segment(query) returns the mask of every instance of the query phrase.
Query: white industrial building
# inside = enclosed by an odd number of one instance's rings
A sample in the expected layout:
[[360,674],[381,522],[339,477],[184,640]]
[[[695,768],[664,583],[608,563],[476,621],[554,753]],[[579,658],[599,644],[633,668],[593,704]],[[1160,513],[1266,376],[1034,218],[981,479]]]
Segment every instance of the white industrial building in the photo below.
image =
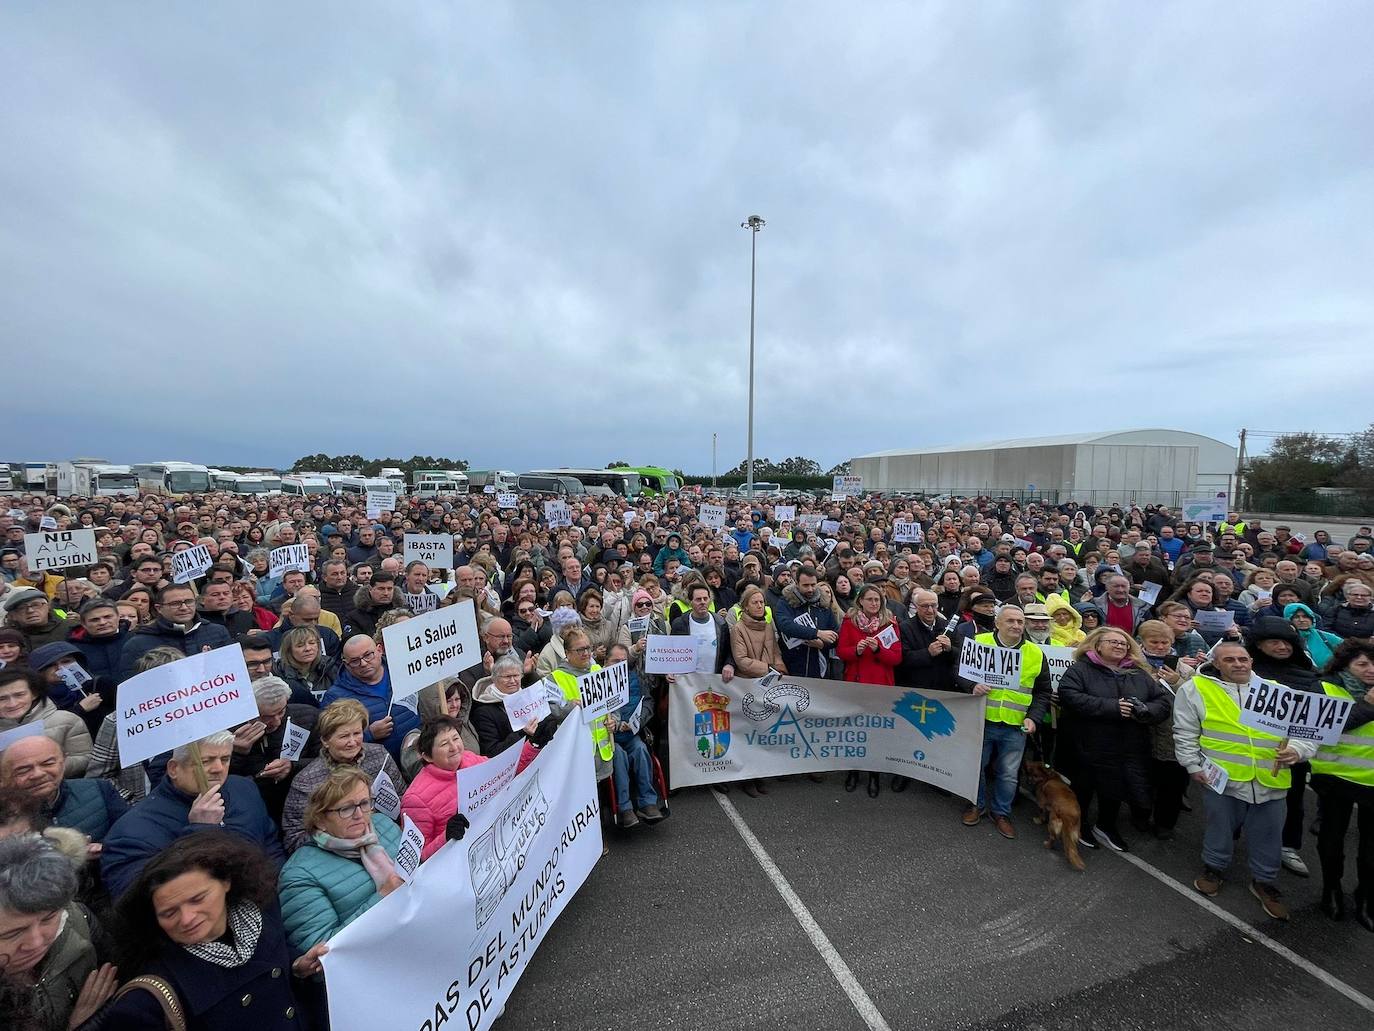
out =
[[1157,500],[1175,504],[1183,497],[1230,490],[1238,450],[1233,445],[1200,434],[1168,429],[1144,429],[1005,440],[879,452],[853,458],[850,473],[863,476],[864,489],[904,489],[965,495],[1034,492],[1064,500],[1074,498],[1085,500],[1091,492],[1103,500],[1102,492],[1121,495],[1119,500]]

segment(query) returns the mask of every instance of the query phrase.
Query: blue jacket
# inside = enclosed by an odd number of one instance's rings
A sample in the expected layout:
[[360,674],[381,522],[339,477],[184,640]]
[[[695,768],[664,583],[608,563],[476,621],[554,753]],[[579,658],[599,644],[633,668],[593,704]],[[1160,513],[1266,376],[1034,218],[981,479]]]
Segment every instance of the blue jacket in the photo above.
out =
[[[147,797],[118,820],[105,837],[101,858],[101,875],[112,898],[118,898],[136,879],[144,864],[164,848],[186,834],[214,828],[207,824],[191,824],[187,818],[195,796],[183,792],[168,778],[163,778]],[[219,792],[225,803],[223,828],[238,833],[260,847],[279,868],[286,858],[275,826],[255,785],[246,778],[230,775]]]
[[[402,739],[409,731],[419,726],[420,718],[416,712],[402,705],[391,706],[392,694],[389,669],[384,663],[383,678],[377,685],[364,684],[346,668],[321,699],[320,708],[327,708],[332,702],[342,699],[354,699],[363,704],[369,715],[369,723],[377,722],[386,716],[390,707],[394,725],[392,733],[381,743],[391,753],[394,760],[400,765]],[[370,742],[374,740],[369,729],[365,729],[364,739]]]
[[128,637],[121,651],[119,678],[120,684],[135,675],[137,662],[143,655],[157,647],[172,647],[186,655],[222,647],[232,643],[229,633],[223,626],[202,621],[193,624],[193,629],[188,633],[181,631],[163,617],[159,617],[153,624],[133,631]]
[[129,806],[109,779],[89,779],[63,780],[49,814],[53,825],[76,829],[90,837],[93,842],[103,842],[114,823],[129,811]]
[[[838,631],[839,627],[830,608],[822,604],[818,592],[812,602],[807,603],[795,586],[788,586],[782,593],[779,604],[774,606],[774,617],[780,635],[783,659],[790,674],[803,677],[824,678],[829,669],[823,654],[824,650],[800,644],[792,648],[785,647],[786,639],[805,641],[815,640],[821,630]],[[800,624],[796,620],[807,614],[815,628]]]
[[1184,549],[1184,541],[1177,537],[1169,539],[1159,539],[1159,548],[1164,554],[1168,561],[1176,563]]
[[[736,542],[741,556],[748,552],[750,546],[753,540],[756,535],[754,531],[749,529],[743,530],[735,529],[729,532]],[[659,569],[661,572],[661,565]]]
[[[279,894],[282,917],[289,946],[302,953],[321,941],[326,941],[379,901],[381,897],[372,878],[360,860],[347,858],[321,848],[308,840],[291,855],[281,872]],[[394,821],[382,814],[373,813],[372,825],[388,855],[395,858],[400,842],[400,829]]]

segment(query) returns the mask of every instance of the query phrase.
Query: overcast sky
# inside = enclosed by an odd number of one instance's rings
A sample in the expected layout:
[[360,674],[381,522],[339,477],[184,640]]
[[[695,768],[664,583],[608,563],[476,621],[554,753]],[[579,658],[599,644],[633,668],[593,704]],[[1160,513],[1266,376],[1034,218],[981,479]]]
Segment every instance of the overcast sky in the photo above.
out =
[[1234,441],[1237,428],[1357,430],[1371,421],[1370,388],[1345,374],[1374,354],[1374,15],[1366,4],[862,4],[674,4],[327,4],[3,5],[0,9],[0,326],[7,385],[0,413],[6,460],[77,457],[281,466],[312,452],[465,457],[475,467],[655,463],[708,474],[714,430],[723,471],[745,451],[749,284],[748,214],[759,213],[756,455],[838,461],[873,450],[1053,433],[1168,425]]

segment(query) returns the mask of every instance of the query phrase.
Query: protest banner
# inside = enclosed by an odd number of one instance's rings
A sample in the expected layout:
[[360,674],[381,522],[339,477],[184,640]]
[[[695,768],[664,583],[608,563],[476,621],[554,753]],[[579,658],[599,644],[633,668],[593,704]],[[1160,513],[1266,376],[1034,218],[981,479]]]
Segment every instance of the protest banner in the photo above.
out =
[[384,769],[378,772],[371,785],[370,789],[376,810],[383,813],[394,820],[399,820],[401,816],[401,796],[396,786]]
[[382,1028],[413,1028],[419,1031],[486,1031],[497,1018],[547,932],[577,892],[601,856],[602,843],[596,785],[585,729],[570,719],[533,761],[485,808],[461,840],[447,843],[416,871],[408,885],[389,894],[330,938],[330,951],[323,957],[333,1031],[375,1031]]
[[201,576],[212,566],[213,560],[206,545],[197,545],[191,548],[174,553],[172,565],[173,570],[172,581],[178,584],[185,584]]
[[1073,656],[1074,648],[1066,646],[1040,645],[1041,650],[1045,656],[1049,671],[1052,694],[1057,697],[1060,680],[1063,675],[1075,660]]
[[626,626],[631,636],[631,642],[634,643],[644,636],[651,622],[650,616],[642,616],[632,617],[627,621]]
[[520,730],[531,720],[542,720],[550,715],[550,708],[544,692],[538,685],[523,688],[511,694],[502,695],[502,701],[512,730]]
[[802,527],[809,530],[819,530],[824,517],[819,513],[804,513],[796,517],[797,524]]
[[863,490],[863,477],[859,475],[837,475],[833,477],[832,494],[839,496],[855,496],[861,494]]
[[993,688],[1002,689],[1016,688],[1019,684],[1021,655],[1019,648],[1004,648],[978,642],[972,635],[964,639],[959,661],[958,675],[976,684],[981,683]]
[[671,674],[692,672],[696,669],[697,659],[695,639],[689,635],[648,635],[644,657],[644,669],[646,673]]
[[895,623],[889,623],[877,636],[878,643],[884,647],[889,648],[898,643],[899,635]]
[[883,772],[923,780],[969,800],[976,798],[986,699],[956,692],[924,691],[781,675],[778,682],[763,690],[759,681],[736,677],[727,683],[716,674],[681,674],[670,689],[669,724],[671,779],[675,788],[761,777],[844,770]]
[[1288,739],[1304,740],[1322,744],[1332,744],[1339,740],[1351,708],[1355,704],[1354,700],[1292,689],[1254,676],[1243,697],[1240,718],[1242,725]]
[[407,606],[413,614],[421,614],[438,609],[439,596],[428,590],[418,594],[411,594],[403,591],[403,597]]
[[431,534],[427,533],[404,533],[403,538],[403,564],[408,566],[411,561],[423,561],[430,569],[454,569],[454,550],[452,534],[444,533]]
[[421,863],[425,838],[408,815],[403,814],[401,839],[395,860],[399,875],[404,881],[410,882]]
[[394,512],[396,507],[397,493],[393,490],[368,489],[366,493],[365,513],[367,519],[377,519],[383,511]]
[[839,521],[835,520],[823,519],[819,524],[819,528],[821,533],[827,536],[832,536],[839,533],[841,525]]
[[496,495],[498,505],[500,509],[519,509],[519,494],[512,492],[501,492]]
[[551,501],[544,501],[544,508],[545,522],[550,529],[572,526],[572,521],[570,507],[566,501]]
[[626,662],[622,661],[582,675],[576,679],[582,708],[582,722],[590,723],[628,703],[629,699],[629,680]]
[[0,732],[0,753],[17,741],[32,736],[42,736],[45,731],[45,722],[41,719],[27,724],[23,724],[6,731]]
[[40,520],[40,531],[56,531],[59,529],[57,521],[55,517],[48,515],[43,515]]
[[[497,493],[497,488],[491,484],[483,486],[482,493],[485,495],[491,495]],[[470,493],[470,486],[469,491]]]
[[1205,633],[1216,633],[1223,634],[1234,626],[1235,612],[1228,610],[1218,610],[1200,609],[1194,612],[1194,619],[1198,626],[1198,630]]
[[1221,522],[1226,519],[1228,512],[1228,493],[1219,492],[1211,496],[1184,498],[1181,505],[1182,519],[1187,522]]
[[780,523],[792,522],[796,517],[796,505],[779,505],[774,507],[774,518]]
[[141,673],[119,685],[116,726],[120,762],[126,768],[175,747],[258,718],[258,711],[242,652],[237,643],[197,654]]
[[293,544],[273,549],[269,554],[269,576],[275,578],[291,571],[310,572],[311,566],[309,551],[305,544]]
[[915,521],[893,521],[892,539],[894,543],[919,543],[923,541],[923,530],[920,523]]
[[704,504],[700,506],[698,517],[703,526],[718,531],[723,530],[726,524],[727,514],[725,506],[710,504]]
[[1139,599],[1153,606],[1157,602],[1162,589],[1162,585],[1149,581],[1145,581],[1139,587],[1137,592]]
[[67,661],[66,664],[60,665],[56,671],[58,677],[70,690],[84,695],[87,689],[86,685],[91,683],[93,679],[85,669],[74,661]]
[[507,747],[496,755],[477,765],[465,768],[458,773],[459,811],[468,818],[471,824],[478,822],[482,810],[498,798],[513,779],[524,749],[523,743]]
[[53,532],[24,533],[25,558],[30,572],[37,573],[74,567],[94,565],[98,560],[94,529],[79,529],[56,531],[54,522]]
[[383,641],[394,698],[409,697],[444,678],[454,676],[481,660],[481,651],[474,605],[466,602],[434,610],[384,628]]
[[1014,544],[1015,546],[1023,549],[1029,553],[1034,550],[1034,545],[1032,541],[1024,538],[1014,538]]
[[300,759],[308,739],[310,732],[308,728],[294,724],[288,716],[285,721],[281,749],[279,757],[294,762]]

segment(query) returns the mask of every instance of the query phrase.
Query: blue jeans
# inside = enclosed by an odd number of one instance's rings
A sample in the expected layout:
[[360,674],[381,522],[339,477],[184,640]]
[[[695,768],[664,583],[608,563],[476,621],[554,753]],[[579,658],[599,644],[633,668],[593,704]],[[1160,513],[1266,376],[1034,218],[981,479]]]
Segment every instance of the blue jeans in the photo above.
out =
[[1249,864],[1253,878],[1262,883],[1273,883],[1278,877],[1281,860],[1282,833],[1287,813],[1286,797],[1279,797],[1257,805],[1226,795],[1219,795],[1204,786],[1202,791],[1206,820],[1202,851],[1202,858],[1206,866],[1220,872],[1226,871],[1232,862],[1236,831],[1243,827]]
[[644,741],[636,735],[617,734],[613,760],[613,777],[618,810],[623,812],[631,808],[631,777],[634,782],[634,808],[638,809],[659,802],[653,783],[653,770],[649,751]]
[[[987,721],[984,730],[977,803],[979,810],[989,810],[993,816],[1008,816],[1016,792],[1019,770],[1026,744],[1026,735],[1019,727],[999,722]],[[994,783],[989,804],[986,781],[988,765],[994,762]]]

